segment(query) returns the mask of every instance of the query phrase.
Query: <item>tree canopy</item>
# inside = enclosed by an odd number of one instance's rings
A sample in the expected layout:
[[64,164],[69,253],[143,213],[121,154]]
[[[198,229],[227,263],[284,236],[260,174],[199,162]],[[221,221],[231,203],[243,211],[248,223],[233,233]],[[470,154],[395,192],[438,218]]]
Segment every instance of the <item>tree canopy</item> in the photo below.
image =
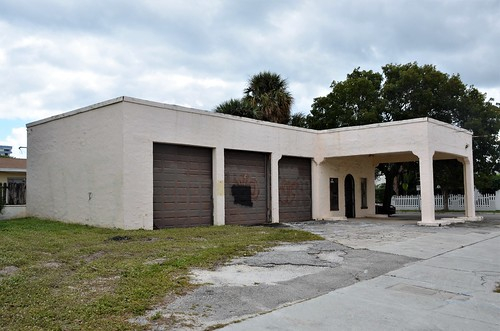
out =
[[[331,90],[327,95],[315,98],[308,116],[300,113],[291,115],[291,107],[293,100],[286,81],[277,74],[265,71],[251,77],[241,99],[231,99],[222,103],[215,108],[216,112],[315,129],[326,129],[409,119],[423,117],[430,117],[472,131],[473,137],[474,166],[476,187],[484,192],[500,189],[499,175],[500,171],[500,109],[498,104],[486,99],[486,95],[473,86],[466,85],[458,74],[449,75],[440,71],[433,65],[419,65],[415,62],[404,64],[388,64],[382,67],[382,72],[362,70],[358,67],[342,81],[332,81]],[[437,174],[443,191],[452,191],[459,188],[461,172],[457,167],[457,163],[437,161]],[[413,178],[409,172],[416,171],[415,166],[402,166],[398,164],[379,165],[379,170],[385,174],[387,182],[391,183],[396,177],[405,175]],[[414,181],[400,180],[400,185],[404,185],[403,192],[408,190]],[[390,196],[385,197],[384,205],[390,203]],[[392,185],[385,185],[389,195]],[[456,175],[448,176],[451,171]]]
[[287,81],[278,74],[265,71],[251,77],[248,82],[248,86],[244,90],[244,96],[240,99],[231,99],[222,103],[215,108],[216,112],[257,119],[284,124],[289,124],[291,120],[291,107],[294,99],[288,89]]
[[380,73],[375,73],[372,71],[362,71],[357,67],[351,74],[347,75],[347,79],[342,82],[333,81],[331,85],[332,91],[326,96],[315,98],[312,105],[311,114],[308,118],[308,124],[310,128],[317,129],[326,129],[383,122],[383,101],[381,97],[381,92],[383,77]]
[[[311,108],[311,113],[305,120],[307,127],[318,129],[325,129],[409,119],[421,117],[430,117],[472,131],[474,136],[473,140],[474,162],[477,186],[481,191],[491,190],[491,186],[500,170],[500,144],[499,140],[500,124],[500,107],[496,105],[475,87],[466,85],[457,74],[450,75],[437,70],[434,65],[419,65],[415,62],[404,64],[388,64],[382,67],[382,73],[356,69],[341,82],[333,81],[331,85],[331,91],[328,95],[315,98]],[[400,165],[380,167],[389,182],[402,171]],[[442,167],[449,170],[449,163]],[[391,185],[386,185],[389,191]],[[449,189],[449,185],[444,185]]]

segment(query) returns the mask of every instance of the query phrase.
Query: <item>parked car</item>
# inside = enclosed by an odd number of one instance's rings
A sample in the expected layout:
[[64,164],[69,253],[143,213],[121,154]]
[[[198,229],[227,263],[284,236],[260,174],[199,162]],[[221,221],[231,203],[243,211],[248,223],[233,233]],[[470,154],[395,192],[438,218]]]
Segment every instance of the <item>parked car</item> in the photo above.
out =
[[387,208],[384,208],[383,204],[376,204],[376,214],[381,214],[392,215],[396,213],[396,209],[395,206],[391,205]]

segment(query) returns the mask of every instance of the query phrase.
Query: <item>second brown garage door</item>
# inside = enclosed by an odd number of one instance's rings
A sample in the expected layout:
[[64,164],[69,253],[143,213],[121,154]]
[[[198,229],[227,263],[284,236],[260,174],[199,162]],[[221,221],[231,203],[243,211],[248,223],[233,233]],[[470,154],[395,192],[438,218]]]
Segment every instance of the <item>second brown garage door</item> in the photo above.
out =
[[212,186],[212,149],[208,148],[156,143],[153,146],[153,223],[155,228],[176,227],[185,227],[205,225],[211,225],[213,217]]
[[283,157],[279,162],[279,214],[280,222],[301,221],[311,220],[312,216],[311,181],[311,159],[295,157]]
[[225,150],[225,224],[232,224],[247,225],[262,224],[268,222],[269,218],[270,203],[269,196],[269,177],[268,154],[263,153],[231,150]]

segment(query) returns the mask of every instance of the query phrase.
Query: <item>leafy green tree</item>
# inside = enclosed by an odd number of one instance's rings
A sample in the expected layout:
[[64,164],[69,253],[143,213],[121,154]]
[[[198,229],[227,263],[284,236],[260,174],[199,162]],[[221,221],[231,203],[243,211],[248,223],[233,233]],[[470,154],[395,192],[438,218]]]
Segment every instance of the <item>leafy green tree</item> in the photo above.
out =
[[500,190],[500,175],[499,173],[495,174],[486,174],[480,173],[475,179],[475,184],[479,191],[484,194],[486,193],[493,194],[497,191]]
[[[457,121],[456,125],[473,132],[473,144],[474,168],[476,175],[476,180],[481,181],[478,177],[487,178],[493,175],[500,173],[500,109],[498,105],[494,105],[492,99],[486,101],[486,95],[480,92],[474,87],[468,87],[465,92],[464,102],[457,112]],[[487,187],[481,186],[481,190],[487,189]]]
[[382,202],[384,207],[386,211],[390,205],[392,197],[394,193],[394,179],[398,176],[403,172],[403,163],[384,163],[378,165],[377,168],[380,172],[384,174],[386,180],[386,184],[384,187],[384,192]]
[[[416,63],[409,63],[404,65],[388,64],[382,68],[385,79],[381,94],[385,108],[383,113],[384,121],[403,120],[421,117],[430,117],[444,122],[457,124],[457,116],[459,111],[464,105],[464,98],[467,86],[460,80],[459,74],[450,76],[437,70],[434,65],[426,65],[420,66]],[[448,174],[461,174],[461,165],[457,162],[438,162],[435,174],[439,176],[446,202],[449,191],[460,184],[455,176],[448,176]],[[401,169],[399,164],[395,165],[388,164],[381,167],[384,173],[390,180],[394,176],[398,176],[397,170]],[[388,204],[393,192],[387,187],[385,194],[384,204]]]
[[433,162],[434,174],[434,182],[436,187],[440,186],[440,190],[443,196],[444,210],[447,211],[449,210],[448,205],[448,199],[450,194],[458,191],[463,192],[463,165],[457,160],[449,159],[451,160],[437,160]]
[[[315,98],[307,121],[310,128],[324,129],[416,118],[421,117],[430,117],[472,131],[474,135],[473,146],[476,181],[482,185],[483,190],[488,189],[488,181],[492,181],[500,170],[500,148],[498,139],[500,130],[500,108],[474,87],[463,83],[459,75],[450,75],[440,72],[432,65],[420,66],[415,62],[401,65],[389,64],[382,67],[382,73],[363,71],[358,68],[348,75],[345,81],[331,83],[332,90],[327,96]],[[385,188],[384,205],[387,206],[393,193],[393,180],[405,172],[409,165],[398,164],[381,164],[378,169],[385,175],[387,184]],[[439,179],[448,190],[452,190],[452,186],[456,186],[458,176],[452,176],[455,182],[447,181],[442,173],[443,179]],[[445,164],[444,169],[450,166],[454,167],[453,174],[461,170],[461,164]]]
[[426,65],[420,66],[416,63],[410,63],[402,65],[388,64],[382,68],[385,80],[381,95],[385,102],[384,117],[385,121],[392,121],[403,120],[421,117],[430,117],[448,123],[454,123],[458,107],[462,101],[461,97],[464,93],[466,87],[461,81],[459,75],[454,75],[450,76],[437,70],[434,65]]
[[244,90],[244,96],[240,99],[231,99],[222,103],[215,108],[216,112],[251,118],[278,123],[285,124],[294,123],[299,125],[301,120],[299,117],[291,118],[291,107],[294,99],[288,89],[287,81],[277,74],[265,71],[251,77],[248,82],[248,86]]
[[437,70],[433,65],[418,66],[415,62],[403,65],[388,64],[382,68],[386,79],[382,91],[382,96],[386,102],[384,117],[388,120],[401,120],[420,117],[430,117],[445,122],[450,123],[473,132],[474,136],[473,140],[474,162],[476,177],[480,174],[494,174],[500,171],[500,147],[498,139],[498,134],[500,130],[500,108],[492,103],[492,100],[486,100],[486,96],[474,87],[465,85],[461,80],[459,75],[450,76]]
[[306,128],[308,128],[307,116],[302,113],[294,113],[296,114],[292,114],[291,117],[290,121],[288,124],[291,126]]
[[315,98],[308,121],[309,127],[315,129],[325,129],[382,122],[383,101],[380,96],[381,89],[383,78],[381,74],[371,71],[363,71],[357,68],[351,74],[347,75],[347,80],[340,82],[333,81],[331,85],[332,90],[327,96]]
[[381,203],[383,202],[385,189],[386,183],[379,183],[381,184],[377,184],[375,190],[375,195],[376,203]]

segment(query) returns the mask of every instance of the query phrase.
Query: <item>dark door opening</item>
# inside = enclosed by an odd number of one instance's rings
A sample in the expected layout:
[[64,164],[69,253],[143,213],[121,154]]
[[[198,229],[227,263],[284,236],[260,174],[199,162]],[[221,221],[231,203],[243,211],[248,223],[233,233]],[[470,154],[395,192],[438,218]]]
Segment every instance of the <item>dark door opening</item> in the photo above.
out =
[[344,185],[345,199],[345,216],[348,218],[355,218],[355,184],[353,176],[349,174],[349,175],[346,176]]

